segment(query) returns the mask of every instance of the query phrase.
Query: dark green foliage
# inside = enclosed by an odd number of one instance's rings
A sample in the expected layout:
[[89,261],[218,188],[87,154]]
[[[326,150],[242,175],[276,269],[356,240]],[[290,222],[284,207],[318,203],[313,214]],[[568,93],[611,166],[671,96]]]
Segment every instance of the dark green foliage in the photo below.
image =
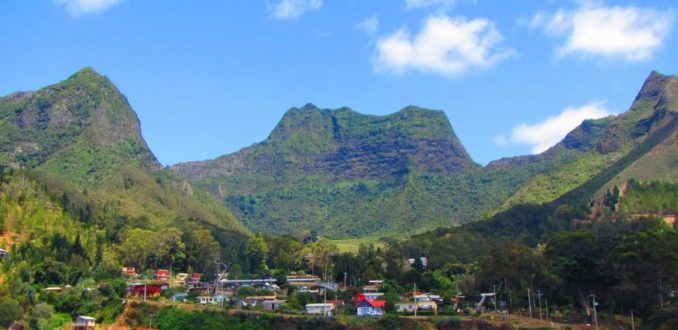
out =
[[622,212],[633,214],[655,214],[659,215],[668,214],[676,214],[678,211],[678,184],[674,183],[654,181],[647,183],[642,183],[635,180],[630,180],[626,186],[626,192],[623,198],[623,202],[621,206]]
[[15,321],[23,319],[23,311],[18,301],[10,298],[0,298],[0,324],[3,328],[7,328]]

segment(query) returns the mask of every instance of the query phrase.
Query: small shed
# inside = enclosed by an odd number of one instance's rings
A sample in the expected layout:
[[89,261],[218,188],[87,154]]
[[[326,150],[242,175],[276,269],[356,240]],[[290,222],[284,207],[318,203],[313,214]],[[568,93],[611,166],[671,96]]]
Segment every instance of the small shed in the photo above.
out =
[[76,320],[74,325],[76,330],[90,330],[95,329],[96,325],[96,319],[92,317],[88,316],[77,316]]
[[263,306],[264,310],[269,311],[276,311],[280,309],[286,302],[285,300],[267,300],[263,302]]
[[132,277],[137,275],[135,267],[122,267],[122,271],[121,271],[123,275]]

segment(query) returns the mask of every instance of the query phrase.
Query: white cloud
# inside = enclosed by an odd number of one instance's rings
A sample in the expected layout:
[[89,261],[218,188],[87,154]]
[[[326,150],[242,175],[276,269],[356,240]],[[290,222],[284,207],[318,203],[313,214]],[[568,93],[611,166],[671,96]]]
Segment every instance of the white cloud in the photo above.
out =
[[355,25],[356,28],[370,35],[373,35],[377,33],[379,25],[379,21],[378,16],[374,15],[370,17],[369,17]]
[[532,153],[537,154],[546,150],[560,141],[572,130],[578,126],[586,119],[596,119],[606,117],[614,114],[605,107],[605,103],[600,101],[594,101],[580,107],[568,107],[555,117],[550,117],[543,121],[538,123],[532,124],[523,123],[513,127],[511,136],[508,138],[502,135],[495,137],[494,142],[498,145],[505,145],[511,143],[532,145]]
[[429,16],[424,22],[422,30],[416,35],[411,37],[406,29],[402,28],[389,35],[380,38],[377,42],[375,56],[373,60],[376,69],[380,71],[389,71],[401,73],[409,69],[435,73],[450,77],[459,77],[471,69],[485,69],[493,66],[502,60],[515,55],[515,50],[498,48],[504,37],[497,30],[494,23],[488,19],[480,18],[469,20],[462,17],[452,18],[445,16]]
[[272,9],[272,14],[275,18],[283,20],[292,20],[297,18],[309,11],[317,10],[321,8],[323,4],[323,0],[280,0],[273,4]]
[[57,5],[62,6],[66,8],[70,15],[75,16],[80,16],[84,15],[97,13],[102,12],[122,2],[122,0],[54,0]]
[[566,37],[564,43],[557,48],[557,55],[562,56],[573,54],[593,55],[605,57],[620,58],[627,61],[640,61],[649,59],[657,49],[661,47],[674,21],[674,13],[670,11],[662,11],[651,8],[642,8],[631,6],[607,6],[594,2],[585,1],[575,10],[560,9],[552,13],[538,12],[532,19],[530,26],[534,28],[541,28],[548,34],[555,37]]

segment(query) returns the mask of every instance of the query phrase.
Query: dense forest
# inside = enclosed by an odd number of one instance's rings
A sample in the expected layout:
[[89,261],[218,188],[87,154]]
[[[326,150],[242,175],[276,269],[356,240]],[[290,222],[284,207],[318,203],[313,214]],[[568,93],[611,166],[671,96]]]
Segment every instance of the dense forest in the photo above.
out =
[[[650,326],[677,321],[678,311],[674,306],[674,291],[678,283],[678,232],[660,218],[649,215],[631,218],[629,214],[672,210],[676,188],[674,184],[629,182],[624,196],[618,198],[620,212],[607,212],[605,217],[590,221],[588,205],[521,205],[497,214],[491,219],[455,228],[442,228],[417,235],[405,240],[385,239],[378,245],[362,244],[357,253],[342,253],[327,239],[312,235],[301,241],[291,236],[252,235],[242,241],[221,239],[208,229],[185,231],[178,227],[150,228],[139,220],[89,216],[106,214],[92,206],[76,207],[66,195],[51,195],[31,172],[3,169],[0,188],[1,246],[10,252],[3,260],[0,281],[0,326],[6,327],[18,320],[33,328],[53,328],[70,320],[76,315],[89,314],[106,323],[113,322],[122,311],[127,284],[120,274],[121,266],[134,266],[149,278],[157,268],[202,272],[211,280],[215,271],[215,259],[229,264],[229,278],[276,277],[281,285],[289,274],[315,274],[343,284],[360,285],[371,279],[385,279],[384,292],[390,310],[400,294],[415,285],[420,290],[439,294],[448,299],[463,294],[471,307],[482,292],[498,292],[498,305],[514,313],[526,313],[529,298],[536,309],[535,297],[548,303],[554,319],[584,321],[595,294],[601,318],[612,320],[615,315],[627,315],[632,309],[639,321]],[[292,306],[313,302],[314,298],[300,295],[288,302]],[[46,287],[71,285],[72,289],[65,292],[47,292]],[[642,203],[648,195],[656,204]],[[351,292],[345,292],[343,298],[350,299]],[[241,322],[227,317],[224,322]],[[425,265],[419,257],[427,257]]]

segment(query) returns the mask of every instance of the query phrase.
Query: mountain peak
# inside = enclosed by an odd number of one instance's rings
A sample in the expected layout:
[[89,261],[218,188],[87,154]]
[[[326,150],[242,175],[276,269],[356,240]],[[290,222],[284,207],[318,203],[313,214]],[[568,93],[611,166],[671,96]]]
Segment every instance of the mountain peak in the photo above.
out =
[[0,120],[9,120],[20,133],[13,133],[20,138],[12,139],[6,148],[0,148],[0,156],[3,151],[12,152],[12,148],[27,143],[34,146],[32,155],[14,155],[23,159],[31,159],[31,164],[35,165],[47,161],[54,153],[76,145],[87,145],[93,148],[103,147],[115,150],[126,157],[133,157],[149,168],[156,169],[160,166],[141,136],[139,120],[125,97],[110,80],[89,67],[80,70],[65,80],[32,93],[24,93],[22,97],[15,96],[4,99],[14,111],[0,114]]
[[645,81],[635,100],[638,101],[646,100],[650,101],[655,100],[663,93],[666,86],[668,82],[675,79],[675,76],[670,76],[659,73],[653,70]]
[[312,103],[307,103],[300,109],[305,110],[320,110],[319,108]]
[[91,67],[84,67],[73,74],[66,80],[69,81],[75,80],[82,81],[87,81],[104,80],[108,82],[108,78],[100,74]]

